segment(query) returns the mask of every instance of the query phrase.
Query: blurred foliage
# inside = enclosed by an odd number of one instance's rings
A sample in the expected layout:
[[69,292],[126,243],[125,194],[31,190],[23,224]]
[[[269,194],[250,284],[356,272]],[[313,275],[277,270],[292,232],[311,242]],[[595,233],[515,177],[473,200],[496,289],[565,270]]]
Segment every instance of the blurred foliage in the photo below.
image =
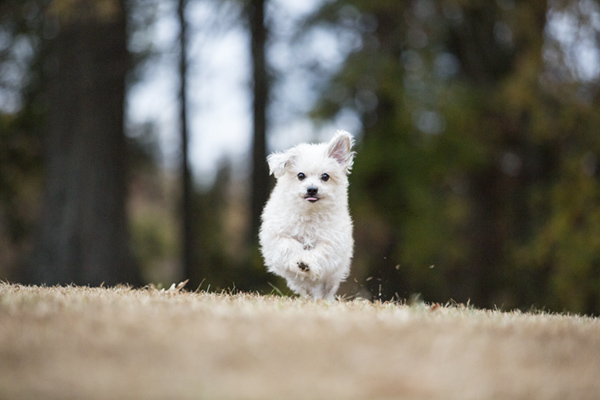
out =
[[258,291],[264,293],[271,293],[270,283],[278,280],[266,273],[256,245],[247,243],[247,234],[249,226],[249,198],[245,187],[234,179],[232,175],[232,167],[230,161],[222,161],[213,185],[209,187],[197,187],[194,193],[193,210],[194,218],[198,228],[194,243],[196,250],[198,276],[192,278],[196,285],[202,283],[204,290],[210,286],[211,290],[222,290],[231,289],[247,291]]
[[589,50],[598,52],[600,43],[596,40],[600,27],[589,22],[600,16],[598,3],[590,1],[488,1],[429,0],[393,1],[344,0],[327,3],[306,21],[306,29],[327,27],[346,39],[348,51],[342,67],[323,90],[313,113],[316,119],[330,119],[346,109],[359,114],[363,130],[351,184],[351,207],[355,219],[357,244],[353,273],[357,282],[364,281],[370,292],[385,299],[421,293],[426,301],[470,301],[478,306],[537,307],[598,314],[600,310],[600,279],[598,155],[600,151],[598,73],[591,79],[583,79],[565,55],[572,51],[552,33],[566,18],[576,22],[569,29],[595,31]]
[[40,19],[40,9],[31,3],[13,0],[0,1],[0,275],[7,276],[13,274],[18,262],[19,256],[28,246],[38,207],[42,168],[42,137],[40,128],[44,120],[43,109],[43,98],[40,94],[41,78],[40,47],[38,38],[43,29]]
[[34,129],[30,130],[30,123],[35,120],[36,116],[32,115],[30,109],[13,116],[0,114],[0,274],[5,276],[14,272],[18,258],[18,254],[27,248],[34,223],[39,199],[39,188],[41,179],[41,149],[39,133]]

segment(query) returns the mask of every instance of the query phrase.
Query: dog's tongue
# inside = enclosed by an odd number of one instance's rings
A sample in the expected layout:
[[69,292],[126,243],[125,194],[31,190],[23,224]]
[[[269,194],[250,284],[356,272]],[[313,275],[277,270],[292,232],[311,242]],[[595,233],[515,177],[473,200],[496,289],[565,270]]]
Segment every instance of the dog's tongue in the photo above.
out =
[[308,197],[304,199],[312,203],[316,202],[319,199],[315,197]]

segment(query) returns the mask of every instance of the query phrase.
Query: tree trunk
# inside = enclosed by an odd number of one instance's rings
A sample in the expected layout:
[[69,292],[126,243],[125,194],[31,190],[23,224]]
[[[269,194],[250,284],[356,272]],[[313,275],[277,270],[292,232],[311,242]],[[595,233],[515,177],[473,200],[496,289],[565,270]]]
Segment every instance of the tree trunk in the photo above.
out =
[[38,235],[32,258],[26,270],[26,281],[38,284],[69,284],[92,285],[126,283],[139,285],[140,278],[130,250],[125,206],[126,196],[126,143],[124,133],[124,111],[125,81],[128,65],[125,0],[115,0],[101,3],[90,0],[75,2],[54,11],[60,22],[60,34],[50,45],[47,66],[50,75],[47,95],[49,111],[45,141],[45,174],[44,200]]
[[262,209],[268,197],[268,171],[266,161],[266,137],[267,123],[266,118],[269,95],[269,83],[265,51],[268,33],[265,24],[265,6],[266,0],[251,0],[248,7],[248,15],[251,33],[251,50],[253,66],[253,80],[254,84],[253,91],[254,100],[253,107],[253,135],[252,168],[251,211],[251,222],[249,234],[249,243],[257,243],[257,236],[261,220]]
[[179,45],[180,49],[179,60],[179,67],[180,89],[179,93],[180,113],[180,126],[181,158],[180,162],[182,195],[181,204],[181,214],[182,256],[183,276],[191,281],[189,287],[195,287],[201,283],[200,271],[196,268],[195,263],[193,240],[192,189],[191,175],[188,152],[189,137],[187,113],[187,79],[188,75],[187,46],[188,40],[186,16],[186,10],[187,0],[178,0],[178,17],[180,28]]

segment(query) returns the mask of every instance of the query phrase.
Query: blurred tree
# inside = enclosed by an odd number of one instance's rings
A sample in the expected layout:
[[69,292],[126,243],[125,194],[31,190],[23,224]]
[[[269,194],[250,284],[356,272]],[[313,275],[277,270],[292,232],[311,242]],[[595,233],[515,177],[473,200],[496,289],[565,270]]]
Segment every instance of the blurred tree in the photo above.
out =
[[193,190],[191,172],[188,152],[189,138],[187,110],[188,96],[187,97],[188,77],[188,61],[187,57],[188,37],[188,25],[186,19],[186,12],[187,0],[178,0],[178,6],[177,11],[180,30],[179,37],[179,92],[180,114],[179,122],[180,126],[181,158],[180,162],[181,184],[182,199],[180,209],[182,245],[182,256],[181,261],[183,268],[183,276],[190,281],[190,287],[197,287],[201,281],[201,273],[195,255],[195,247],[193,242],[194,232],[194,223],[192,209],[192,194]]
[[69,283],[94,285],[123,283],[140,284],[140,278],[129,247],[129,237],[125,209],[126,187],[124,116],[125,80],[130,63],[127,47],[127,9],[125,0],[88,1],[57,1],[51,2],[45,16],[58,26],[56,37],[48,43],[45,66],[48,72],[47,98],[49,110],[44,140],[45,160],[45,179],[43,205],[39,232],[25,278],[29,283],[62,284]]
[[252,65],[253,91],[253,130],[252,153],[252,175],[250,228],[248,241],[252,246],[256,246],[262,210],[268,198],[269,184],[266,159],[267,112],[269,97],[270,85],[266,55],[266,49],[268,38],[268,31],[265,20],[265,14],[266,0],[250,0],[247,5],[247,16],[250,28]]

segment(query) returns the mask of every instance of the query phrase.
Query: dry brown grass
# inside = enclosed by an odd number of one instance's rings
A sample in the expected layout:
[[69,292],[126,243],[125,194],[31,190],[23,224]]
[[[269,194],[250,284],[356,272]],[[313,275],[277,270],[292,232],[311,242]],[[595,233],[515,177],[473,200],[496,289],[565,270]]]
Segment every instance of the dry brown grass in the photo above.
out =
[[0,283],[0,399],[398,399],[600,399],[600,320],[587,317],[481,311],[460,306],[442,307],[421,305],[375,304],[363,301],[315,302],[292,298],[238,294],[194,293],[151,289],[58,287],[48,288],[30,287]]

